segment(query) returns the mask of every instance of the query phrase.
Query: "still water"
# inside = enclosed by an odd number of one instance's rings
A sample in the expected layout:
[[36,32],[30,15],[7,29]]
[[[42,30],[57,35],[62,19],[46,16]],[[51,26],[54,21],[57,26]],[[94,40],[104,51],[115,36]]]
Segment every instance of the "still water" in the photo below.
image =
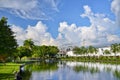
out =
[[26,66],[26,69],[29,69],[31,73],[29,77],[29,80],[120,80],[120,65],[108,64],[95,63],[85,62],[67,62],[63,61],[65,62],[53,63],[36,63],[29,65]]

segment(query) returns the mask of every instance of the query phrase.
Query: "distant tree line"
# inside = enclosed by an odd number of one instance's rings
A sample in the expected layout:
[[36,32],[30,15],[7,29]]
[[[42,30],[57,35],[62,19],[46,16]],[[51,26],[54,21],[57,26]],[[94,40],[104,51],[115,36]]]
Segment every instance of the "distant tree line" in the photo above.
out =
[[83,47],[75,47],[73,48],[73,52],[76,54],[82,54],[93,53],[97,53],[98,52],[97,48],[96,48],[92,46],[87,47],[81,46]]
[[[90,54],[95,53],[97,54],[98,50],[98,48],[91,46],[87,47],[81,46],[83,47],[75,47],[73,48],[73,52],[76,54],[85,54],[92,53]],[[102,50],[103,52],[103,54],[109,54],[114,53],[115,54],[120,53],[120,44],[119,43],[115,43],[115,44],[110,45],[110,50],[106,49],[107,50]]]

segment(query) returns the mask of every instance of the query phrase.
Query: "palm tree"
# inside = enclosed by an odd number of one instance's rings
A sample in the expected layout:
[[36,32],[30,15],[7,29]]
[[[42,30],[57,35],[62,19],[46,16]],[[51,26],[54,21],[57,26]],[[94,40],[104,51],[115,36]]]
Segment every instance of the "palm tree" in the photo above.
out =
[[31,51],[32,47],[33,49],[34,43],[31,39],[26,39],[28,40],[25,40],[23,44],[25,47],[30,49]]
[[73,48],[74,53],[77,54],[83,54],[87,53],[87,49],[83,46],[81,47],[77,47]]
[[81,48],[80,46],[81,52],[82,54],[86,54],[87,52],[87,47],[86,49],[83,45]]
[[98,50],[94,47],[93,46],[89,46],[88,49],[88,53],[97,53]]
[[98,51],[98,49],[97,48],[94,49],[95,53],[96,55]]
[[79,47],[75,47],[74,46],[73,51],[75,54],[80,54],[81,52],[80,48]]
[[111,50],[115,55],[116,57],[116,53],[119,51],[119,47],[117,46],[120,46],[116,43],[111,45]]
[[94,47],[93,46],[89,46],[88,49],[88,53],[94,53]]

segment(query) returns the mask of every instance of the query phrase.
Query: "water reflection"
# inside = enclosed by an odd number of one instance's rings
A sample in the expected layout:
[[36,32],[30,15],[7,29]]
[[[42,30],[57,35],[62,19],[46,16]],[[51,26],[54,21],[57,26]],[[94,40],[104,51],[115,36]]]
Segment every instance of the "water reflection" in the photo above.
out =
[[30,79],[31,80],[120,80],[120,65],[106,64],[96,63],[92,63],[88,62],[90,63],[85,62],[87,63],[81,62],[61,62],[57,63],[36,63],[26,66],[26,68],[31,70],[32,72]]
[[40,72],[53,71],[58,69],[57,63],[53,62],[55,63],[51,63],[41,62],[35,62],[37,63],[27,65],[26,68],[31,70],[35,72]]
[[88,76],[89,75],[88,79],[86,76],[85,79],[86,80],[93,80],[91,79],[98,80],[120,80],[120,65],[106,64],[96,63],[92,63],[88,62],[90,63],[85,62],[87,63],[79,62],[67,62],[66,65],[72,68],[73,68],[74,71],[78,73],[82,73]]
[[76,66],[72,69],[76,72],[78,73],[81,72],[85,72],[83,73],[88,72],[90,72],[92,74],[100,72],[98,71],[100,70],[96,67],[95,69],[94,67],[90,68],[87,66],[83,66],[79,65],[81,66]]
[[32,72],[28,70],[24,70],[24,72],[20,75],[23,77],[22,80],[30,80],[30,75],[31,77]]

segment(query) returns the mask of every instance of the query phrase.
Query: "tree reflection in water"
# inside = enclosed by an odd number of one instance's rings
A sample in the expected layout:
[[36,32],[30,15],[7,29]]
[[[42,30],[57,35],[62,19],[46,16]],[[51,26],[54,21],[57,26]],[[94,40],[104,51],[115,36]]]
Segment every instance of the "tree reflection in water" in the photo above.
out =
[[30,80],[30,79],[32,72],[28,70],[26,70],[20,75],[22,76],[22,80]]
[[53,71],[58,69],[57,63],[56,62],[52,63],[41,62],[37,62],[33,64],[31,64],[26,66],[26,68],[31,69],[33,71],[38,71],[38,72],[42,71],[46,71],[50,70]]
[[92,74],[100,72],[98,71],[100,70],[96,67],[95,69],[94,67],[90,68],[88,66],[84,66],[80,65],[81,66],[76,66],[72,69],[76,72],[78,73],[81,72],[85,72],[83,73],[88,72],[90,72]]
[[[105,72],[109,74],[111,74],[111,72],[113,76],[119,80],[120,80],[120,65],[116,64],[106,64],[96,63],[92,63],[88,62],[90,63],[84,62],[86,63],[82,62],[75,62],[77,63],[72,62],[68,62],[68,63],[67,67],[68,65],[71,66],[72,64],[73,69],[76,73],[81,73],[79,72],[85,73],[89,73],[90,71],[91,74],[102,73],[100,72]],[[73,67],[72,63],[73,64],[75,65]],[[67,63],[66,62],[66,64],[67,64]]]
[[115,77],[116,77],[120,80],[120,71],[116,70],[113,72],[113,73]]
[[[27,70],[32,72],[32,76],[31,73],[27,75],[29,76],[27,77],[31,77],[30,80],[36,80],[34,79],[41,80],[49,80],[47,79],[56,80],[81,80],[79,79],[84,80],[118,80],[116,79],[120,80],[120,65],[107,64],[95,63],[85,62],[87,63],[83,62],[69,62],[66,61],[62,62],[58,62],[60,63],[54,62],[55,63],[47,62],[49,63],[43,62],[38,62],[31,64],[27,65],[26,68]],[[29,80],[29,78],[26,78],[26,80]]]

